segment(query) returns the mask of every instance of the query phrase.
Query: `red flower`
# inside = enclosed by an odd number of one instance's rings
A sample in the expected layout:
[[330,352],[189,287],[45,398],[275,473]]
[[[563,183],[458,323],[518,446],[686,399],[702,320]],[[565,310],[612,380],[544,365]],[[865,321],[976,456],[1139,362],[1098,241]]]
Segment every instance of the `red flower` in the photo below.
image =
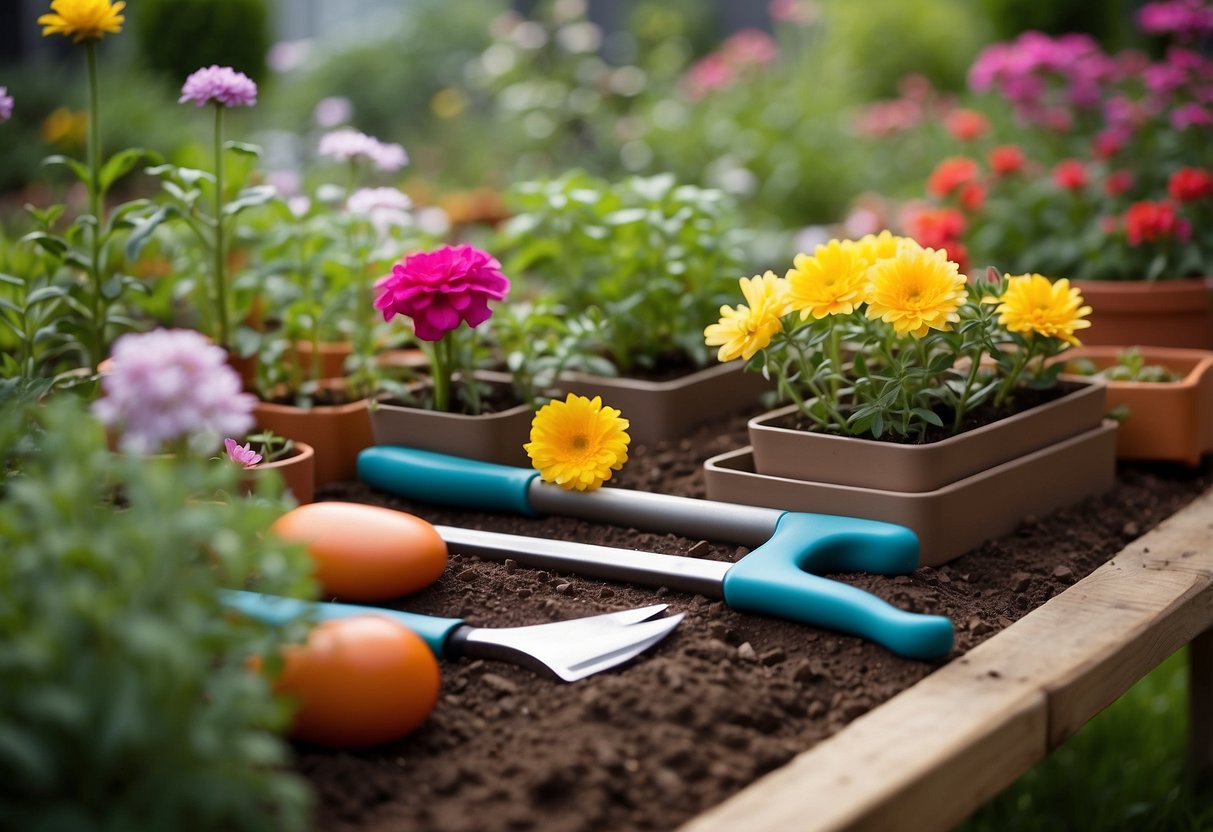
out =
[[1110,159],[1120,153],[1129,137],[1127,131],[1117,128],[1110,128],[1103,131],[1096,136],[1093,143],[1092,153],[1095,158],[1102,160]]
[[1181,202],[1189,202],[1213,195],[1213,174],[1204,169],[1185,167],[1175,172],[1171,177],[1168,184],[1169,193],[1172,198]]
[[1004,176],[1017,173],[1023,169],[1026,162],[1025,153],[1016,145],[1002,145],[992,149],[987,156],[987,161],[991,168],[997,175]]
[[1125,231],[1129,244],[1135,246],[1145,243],[1171,239],[1187,240],[1191,232],[1191,225],[1185,220],[1177,217],[1174,204],[1167,201],[1142,201],[1132,204],[1124,216]]
[[980,184],[976,182],[968,182],[961,187],[959,195],[959,199],[962,206],[967,210],[973,212],[981,211],[980,210],[984,204],[986,193],[985,188]]
[[907,220],[910,236],[922,246],[932,248],[945,248],[948,243],[958,240],[965,230],[966,224],[964,215],[958,210],[951,208],[941,208],[935,209],[927,208],[911,214]]
[[1058,187],[1068,190],[1077,190],[1086,186],[1088,177],[1086,167],[1082,162],[1075,160],[1066,160],[1059,163],[1054,169],[1052,175],[1053,181]]
[[1104,190],[1107,195],[1114,197],[1122,195],[1128,192],[1132,187],[1134,180],[1132,172],[1129,170],[1122,169],[1109,172],[1104,182]]
[[952,136],[959,141],[972,141],[985,135],[990,130],[990,124],[986,116],[975,110],[961,108],[951,111],[946,118],[945,125]]
[[951,157],[941,161],[929,177],[927,185],[928,192],[939,197],[949,196],[963,185],[972,181],[977,177],[979,170],[977,163],[972,159],[965,157]]

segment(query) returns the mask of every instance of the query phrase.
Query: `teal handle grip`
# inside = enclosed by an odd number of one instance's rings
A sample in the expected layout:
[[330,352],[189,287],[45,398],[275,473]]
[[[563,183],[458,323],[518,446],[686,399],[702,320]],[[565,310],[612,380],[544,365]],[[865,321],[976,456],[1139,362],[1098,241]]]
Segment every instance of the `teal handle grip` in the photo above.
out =
[[402,624],[418,634],[438,658],[445,658],[445,644],[451,633],[463,624],[462,620],[429,616],[388,609],[330,602],[311,602],[238,590],[225,590],[222,594],[223,603],[228,607],[272,626],[280,626],[307,615],[317,621],[364,615],[377,615],[386,617]]
[[428,503],[467,508],[483,511],[502,511],[534,516],[528,497],[529,485],[539,475],[538,471],[484,462],[401,446],[375,446],[360,451],[357,461],[358,478],[372,487],[406,498]]
[[918,538],[909,528],[865,519],[788,512],[780,519],[771,538],[732,566],[723,579],[724,601],[734,609],[767,614],[865,637],[900,655],[916,659],[931,659],[944,656],[953,648],[953,625],[948,617],[905,612],[860,589],[813,574],[843,571],[862,571],[890,575],[911,573],[918,565]]

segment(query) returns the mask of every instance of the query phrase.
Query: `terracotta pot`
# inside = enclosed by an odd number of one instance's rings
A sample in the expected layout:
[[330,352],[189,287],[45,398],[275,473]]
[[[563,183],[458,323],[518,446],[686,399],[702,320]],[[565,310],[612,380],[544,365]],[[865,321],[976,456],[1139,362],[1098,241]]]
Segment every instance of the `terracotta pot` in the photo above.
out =
[[564,373],[555,383],[562,391],[588,397],[601,396],[604,404],[617,408],[630,422],[629,433],[634,443],[647,444],[682,437],[698,426],[741,411],[757,403],[763,393],[774,389],[760,374],[744,372],[745,362],[736,361],[716,365],[670,381],[656,382],[624,377],[612,377],[581,373]]
[[[1117,456],[1122,459],[1175,461],[1191,466],[1198,466],[1204,453],[1213,452],[1213,351],[1147,347],[1140,350],[1147,365],[1161,365],[1183,377],[1177,382],[1160,382],[1107,381],[1107,403],[1110,410],[1124,409],[1128,414],[1121,419],[1117,437]],[[1099,370],[1114,365],[1121,347],[1083,347],[1067,351],[1066,358],[1088,358]]]
[[937,442],[916,445],[831,435],[779,426],[777,422],[797,409],[792,404],[751,419],[748,424],[755,472],[765,475],[864,488],[886,489],[901,492],[928,492],[1099,426],[1106,410],[1104,382],[1081,377],[1065,377],[1080,387],[1051,402]]
[[747,447],[711,457],[704,463],[707,499],[807,512],[868,518],[907,526],[920,537],[920,565],[936,566],[962,554],[990,539],[1011,531],[1028,514],[1044,515],[1110,489],[1114,482],[1116,423],[1108,419],[1097,427],[931,491],[909,493],[816,482],[755,473],[751,448]]
[[1156,346],[1197,349],[1213,349],[1213,277],[1176,280],[1144,281],[1101,281],[1075,280],[1073,285],[1079,288],[1092,311],[1089,318],[1093,326],[1078,333],[1083,344],[1094,346]]
[[[512,466],[530,468],[531,462],[522,446],[529,441],[534,412],[529,405],[521,404],[500,412],[477,415],[444,412],[377,401],[371,405],[370,416],[375,445],[397,445]],[[510,378],[508,374],[478,370],[475,375],[480,381],[509,385]]]
[[[353,353],[353,343],[348,341],[320,342],[318,346],[320,358],[320,379],[337,379],[345,376],[345,361]],[[285,359],[294,362],[305,375],[310,373],[313,365],[313,343],[308,340],[299,340],[294,342]]]
[[347,404],[306,408],[263,402],[257,402],[254,413],[258,427],[312,446],[314,451],[315,485],[321,486],[331,482],[356,479],[357,453],[373,444],[369,413],[369,398]]
[[313,447],[303,442],[294,441],[296,453],[289,457],[258,465],[246,471],[244,482],[246,493],[252,491],[255,487],[256,480],[267,472],[274,471],[282,478],[286,490],[300,504],[310,503],[314,500],[315,477],[315,456]]

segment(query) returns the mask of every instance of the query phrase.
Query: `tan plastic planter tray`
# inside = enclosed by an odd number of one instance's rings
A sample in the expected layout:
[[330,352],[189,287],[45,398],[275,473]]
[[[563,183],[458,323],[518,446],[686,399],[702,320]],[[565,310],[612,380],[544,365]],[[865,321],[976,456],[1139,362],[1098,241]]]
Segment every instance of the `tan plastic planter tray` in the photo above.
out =
[[716,807],[682,825],[679,832],[754,832],[872,830],[882,832],[946,832],[1046,756],[1174,651],[1190,642],[1192,763],[1207,771],[1213,762],[1213,494],[1207,492],[1151,532],[1132,543],[1096,571],[1001,632]]
[[762,394],[773,388],[760,374],[744,372],[744,362],[735,361],[709,367],[678,379],[663,382],[575,373],[562,374],[555,385],[563,391],[587,397],[601,396],[604,404],[618,409],[630,422],[629,433],[633,442],[647,444],[681,437],[699,425],[733,414],[758,402]]
[[[1126,408],[1128,415],[1121,421],[1117,437],[1117,456],[1122,459],[1143,460],[1170,460],[1197,467],[1205,453],[1213,452],[1213,351],[1152,347],[1142,347],[1140,351],[1147,365],[1161,365],[1182,376],[1182,380],[1167,383],[1107,381],[1107,403],[1109,409]],[[1122,347],[1080,347],[1066,354],[1072,359],[1086,358],[1101,370],[1113,365]]]
[[382,403],[371,405],[370,416],[375,445],[399,445],[506,465],[530,468],[532,464],[522,446],[528,442],[534,413],[528,405],[520,405],[501,412],[476,416],[442,412]]
[[1081,388],[1051,402],[937,442],[919,446],[823,434],[777,426],[773,423],[796,410],[793,404],[749,420],[754,470],[762,475],[900,492],[931,492],[956,481],[1099,426],[1105,412],[1104,382],[1085,380]]
[[751,448],[744,448],[711,457],[705,463],[707,499],[816,513],[863,517],[908,526],[920,537],[920,565],[937,566],[972,549],[984,541],[1009,532],[1028,514],[1042,515],[1110,489],[1115,475],[1114,451],[1116,423],[1107,419],[1099,427],[929,492],[903,493],[762,475],[754,472]]

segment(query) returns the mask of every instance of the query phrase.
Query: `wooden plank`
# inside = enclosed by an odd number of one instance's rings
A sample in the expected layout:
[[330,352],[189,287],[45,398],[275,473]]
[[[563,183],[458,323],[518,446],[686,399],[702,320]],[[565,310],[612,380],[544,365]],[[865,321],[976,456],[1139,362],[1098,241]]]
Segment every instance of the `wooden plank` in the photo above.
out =
[[1203,782],[1213,782],[1213,628],[1201,633],[1191,644],[1189,658],[1189,761],[1194,774]]
[[680,832],[731,832],[735,830],[946,830],[1002,789],[1169,654],[1213,624],[1213,490],[1119,553],[1106,565],[1010,627],[715,808],[686,823]]

